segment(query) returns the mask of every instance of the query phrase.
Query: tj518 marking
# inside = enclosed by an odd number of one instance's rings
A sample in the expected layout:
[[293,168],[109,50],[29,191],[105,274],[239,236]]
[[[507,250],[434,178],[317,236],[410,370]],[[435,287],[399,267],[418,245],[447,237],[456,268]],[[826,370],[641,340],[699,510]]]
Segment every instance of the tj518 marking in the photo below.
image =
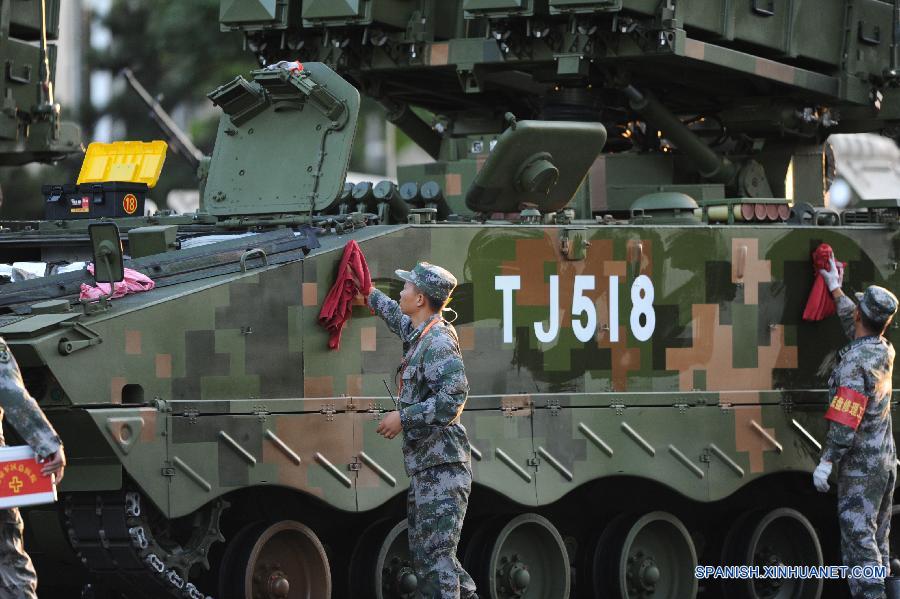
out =
[[[596,289],[596,278],[592,275],[576,275],[574,280],[571,327],[577,339],[582,342],[588,342],[597,336],[597,305],[584,293]],[[655,328],[654,293],[653,283],[647,275],[639,275],[631,285],[631,300],[632,306],[629,322],[632,335],[639,341],[647,341],[652,335]],[[548,323],[537,321],[533,323],[534,335],[541,343],[550,343],[558,338],[560,327],[559,275],[550,275],[549,280]],[[502,326],[504,343],[513,343],[513,319],[514,291],[521,289],[521,278],[517,275],[495,275],[495,290],[502,292],[503,300]],[[609,337],[611,342],[619,342],[619,276],[609,276]]]

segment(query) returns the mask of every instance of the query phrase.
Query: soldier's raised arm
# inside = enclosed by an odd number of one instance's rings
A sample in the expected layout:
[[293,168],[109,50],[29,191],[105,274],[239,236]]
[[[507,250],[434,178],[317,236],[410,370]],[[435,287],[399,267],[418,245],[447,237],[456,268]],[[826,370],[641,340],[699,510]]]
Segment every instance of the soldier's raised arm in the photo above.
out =
[[431,393],[426,399],[401,410],[401,420],[404,430],[413,432],[424,427],[445,427],[457,421],[466,401],[469,386],[461,357],[451,346],[451,342],[447,337],[434,342],[427,350],[423,363],[425,364],[424,377]]
[[368,305],[383,319],[390,330],[401,337],[404,341],[409,337],[412,328],[410,317],[402,313],[398,302],[392,299],[378,289],[371,287],[368,297]]
[[842,292],[834,293],[837,313],[840,319],[842,327],[848,339],[853,340],[855,337],[855,322],[854,315],[856,308],[856,304]]
[[842,292],[843,268],[836,263],[833,257],[830,257],[829,270],[819,270],[819,273],[824,281],[835,302],[837,313],[846,336],[852,341],[855,337],[855,321],[854,314],[856,307],[855,303]]
[[0,340],[0,404],[5,418],[40,458],[45,459],[57,453],[62,444],[60,439],[33,397],[28,392],[24,384],[19,367],[4,341]]

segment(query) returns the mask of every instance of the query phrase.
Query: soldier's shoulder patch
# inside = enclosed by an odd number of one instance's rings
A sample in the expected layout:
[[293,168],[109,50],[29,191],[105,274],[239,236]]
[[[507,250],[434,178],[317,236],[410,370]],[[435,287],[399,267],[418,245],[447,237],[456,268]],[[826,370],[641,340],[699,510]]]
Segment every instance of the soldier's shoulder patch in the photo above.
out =
[[868,401],[868,397],[864,394],[856,391],[847,387],[839,387],[829,406],[825,416],[826,419],[842,424],[856,430],[858,427],[864,414]]

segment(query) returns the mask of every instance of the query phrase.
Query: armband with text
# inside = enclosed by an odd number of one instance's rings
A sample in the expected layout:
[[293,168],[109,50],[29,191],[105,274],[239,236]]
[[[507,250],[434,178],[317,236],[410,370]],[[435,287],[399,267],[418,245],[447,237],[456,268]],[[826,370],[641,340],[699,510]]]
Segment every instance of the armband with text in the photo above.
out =
[[856,430],[858,427],[865,411],[868,400],[867,396],[863,394],[846,387],[840,387],[833,398],[825,415],[825,418],[844,425]]

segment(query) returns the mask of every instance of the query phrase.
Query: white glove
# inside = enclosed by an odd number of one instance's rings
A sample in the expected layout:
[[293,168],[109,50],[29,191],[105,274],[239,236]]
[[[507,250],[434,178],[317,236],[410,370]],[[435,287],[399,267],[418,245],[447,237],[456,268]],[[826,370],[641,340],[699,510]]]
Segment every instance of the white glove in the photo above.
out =
[[818,271],[827,285],[829,291],[832,292],[836,289],[841,289],[843,277],[843,267],[836,264],[833,255],[830,259],[830,270],[825,270],[823,269]]
[[824,493],[828,491],[830,487],[828,483],[828,478],[832,470],[832,463],[822,460],[816,468],[813,474],[813,480],[815,488],[820,492]]

